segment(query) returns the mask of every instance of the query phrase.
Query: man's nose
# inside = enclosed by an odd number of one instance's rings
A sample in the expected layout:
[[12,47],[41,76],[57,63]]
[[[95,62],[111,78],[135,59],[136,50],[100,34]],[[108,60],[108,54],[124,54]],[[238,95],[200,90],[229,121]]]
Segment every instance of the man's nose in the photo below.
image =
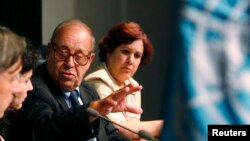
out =
[[65,64],[70,67],[73,67],[75,64],[74,57],[71,55],[67,57],[65,61]]

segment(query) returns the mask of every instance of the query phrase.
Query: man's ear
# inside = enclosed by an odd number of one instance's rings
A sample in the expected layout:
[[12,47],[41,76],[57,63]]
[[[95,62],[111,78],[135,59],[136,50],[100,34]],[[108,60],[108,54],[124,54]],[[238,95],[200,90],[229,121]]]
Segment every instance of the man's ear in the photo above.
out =
[[93,61],[95,57],[95,53],[93,51],[90,55],[89,62],[92,63],[92,61]]
[[86,65],[86,70],[88,70],[91,65],[91,64],[95,57],[95,53],[93,51],[90,55],[88,62]]

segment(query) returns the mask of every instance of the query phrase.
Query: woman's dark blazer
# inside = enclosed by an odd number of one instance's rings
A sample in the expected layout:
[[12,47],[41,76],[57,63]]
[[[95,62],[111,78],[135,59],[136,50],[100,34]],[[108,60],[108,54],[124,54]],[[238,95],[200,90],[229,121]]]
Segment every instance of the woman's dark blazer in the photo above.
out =
[[116,141],[131,140],[126,137],[120,134],[116,128],[110,123],[101,119],[97,119],[91,124],[89,121],[89,117],[85,110],[88,106],[91,101],[99,99],[97,92],[92,88],[85,82],[84,82],[79,86],[81,95],[80,96],[84,104],[78,107],[72,108],[69,109],[62,93],[58,87],[54,84],[46,69],[46,62],[37,68],[32,77],[33,91],[29,92],[28,96],[23,104],[23,106],[17,113],[15,117],[12,121],[12,127],[9,133],[10,141],[78,141],[83,141],[97,135],[98,141],[106,141],[111,140]]

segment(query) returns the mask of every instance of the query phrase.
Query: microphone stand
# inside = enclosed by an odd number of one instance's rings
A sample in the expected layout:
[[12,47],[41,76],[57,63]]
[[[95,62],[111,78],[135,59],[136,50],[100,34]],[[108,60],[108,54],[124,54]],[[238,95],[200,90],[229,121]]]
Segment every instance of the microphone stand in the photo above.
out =
[[95,110],[94,109],[89,107],[89,108],[86,109],[86,112],[91,116],[98,117],[110,122],[116,125],[129,131],[133,133],[138,135],[140,137],[144,139],[146,139],[150,141],[157,141],[155,138],[146,131],[144,130],[140,130],[138,133],[124,126],[123,126],[120,124],[116,122],[112,121],[106,117],[101,115],[100,113],[99,115],[99,112]]

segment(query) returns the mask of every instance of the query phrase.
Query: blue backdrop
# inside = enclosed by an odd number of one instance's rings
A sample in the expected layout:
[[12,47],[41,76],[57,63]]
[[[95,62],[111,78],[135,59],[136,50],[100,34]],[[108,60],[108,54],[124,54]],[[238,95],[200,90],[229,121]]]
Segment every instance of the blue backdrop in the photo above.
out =
[[166,103],[164,113],[165,124],[162,133],[161,140],[166,141],[207,141],[207,129],[209,124],[250,124],[250,33],[250,0],[187,0],[182,3],[180,19],[178,23],[179,36],[176,40],[176,45],[172,47],[173,55],[169,62],[172,67],[171,78],[169,76],[166,84],[172,86],[167,86],[165,101]]

